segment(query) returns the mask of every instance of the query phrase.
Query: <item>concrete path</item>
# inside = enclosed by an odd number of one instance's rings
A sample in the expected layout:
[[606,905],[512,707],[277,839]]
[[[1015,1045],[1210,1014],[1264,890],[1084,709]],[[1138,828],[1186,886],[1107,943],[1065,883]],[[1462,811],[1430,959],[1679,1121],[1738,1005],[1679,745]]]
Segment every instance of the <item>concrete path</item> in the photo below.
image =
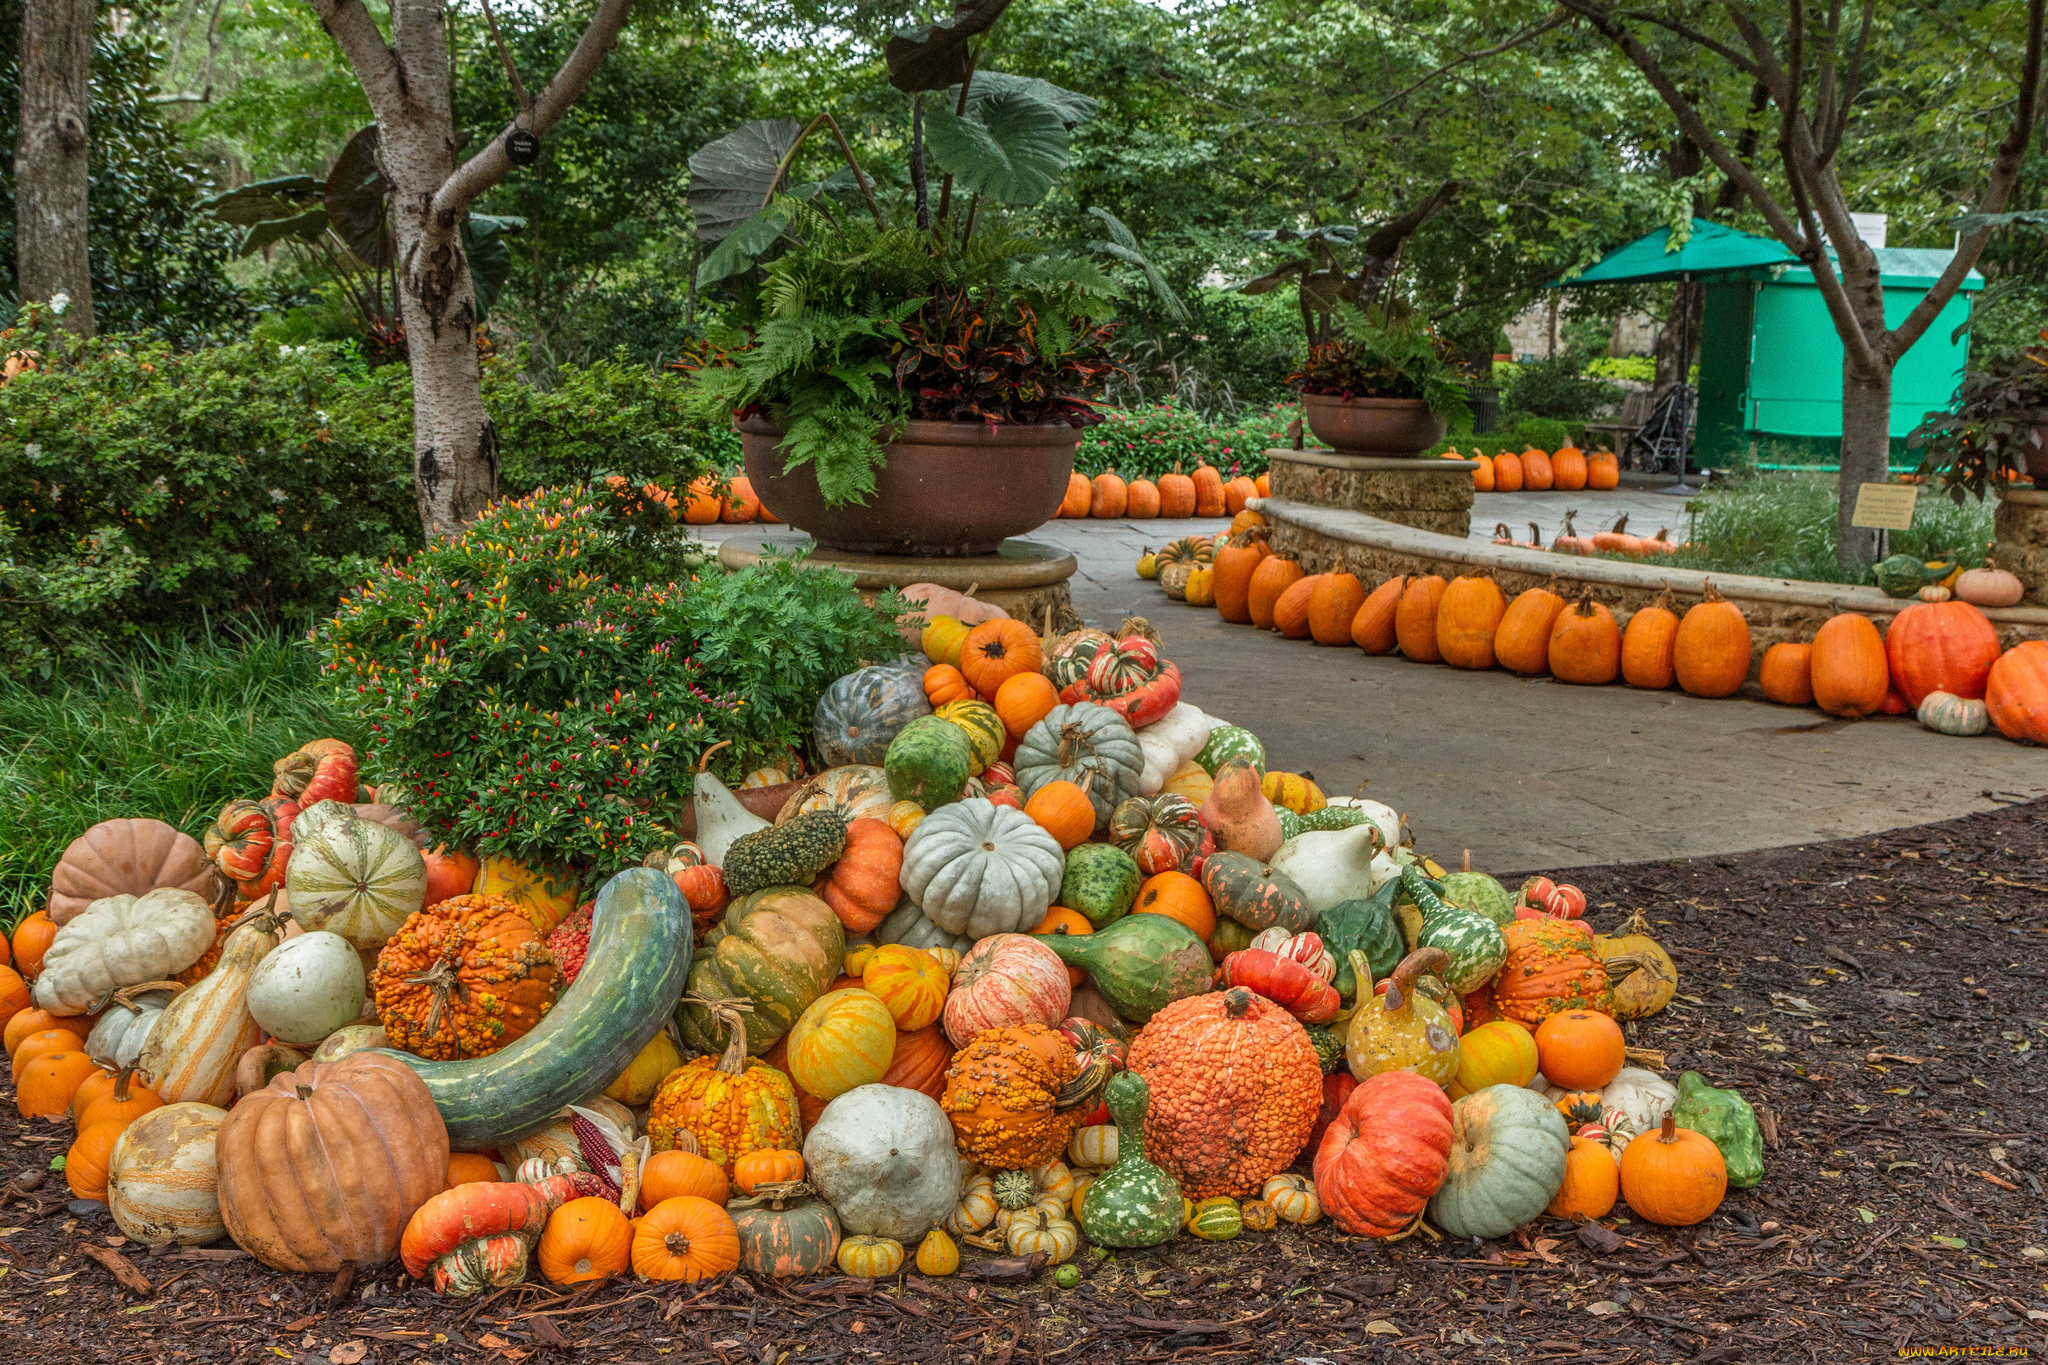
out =
[[1407,814],[1419,845],[1440,858],[1470,847],[1476,867],[1502,874],[1592,864],[1720,854],[1865,834],[1991,808],[2005,801],[2048,796],[2048,752],[1992,737],[1966,740],[1936,736],[1906,718],[1847,723],[1757,700],[1707,700],[1624,687],[1580,688],[1493,671],[1477,673],[1313,645],[1222,623],[1213,611],[1177,604],[1134,574],[1139,551],[1188,533],[1214,533],[1216,522],[1051,522],[1031,536],[1074,552],[1081,566],[1070,587],[1080,616],[1110,627],[1133,613],[1152,620],[1184,674],[1188,700],[1259,733],[1275,766],[1310,771],[1332,795],[1364,790]]
[[1477,493],[1471,513],[1470,538],[1492,541],[1497,523],[1506,523],[1517,541],[1529,539],[1529,521],[1540,526],[1542,543],[1547,546],[1563,529],[1566,512],[1575,512],[1575,525],[1582,537],[1610,529],[1621,515],[1627,514],[1629,532],[1646,537],[1655,535],[1660,528],[1669,528],[1673,542],[1685,542],[1691,530],[1686,511],[1691,498],[1664,494],[1652,488],[1623,487],[1612,491]]

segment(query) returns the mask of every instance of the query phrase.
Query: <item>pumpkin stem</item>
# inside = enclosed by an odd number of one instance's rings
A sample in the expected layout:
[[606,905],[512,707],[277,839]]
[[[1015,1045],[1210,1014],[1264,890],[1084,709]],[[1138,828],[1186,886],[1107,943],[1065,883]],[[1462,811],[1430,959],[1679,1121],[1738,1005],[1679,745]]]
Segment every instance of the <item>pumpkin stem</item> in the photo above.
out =
[[1675,1120],[1672,1114],[1667,1112],[1663,1118],[1658,1141],[1663,1144],[1670,1144],[1676,1142],[1676,1127]]
[[707,1009],[715,1024],[728,1030],[728,1041],[717,1068],[723,1074],[737,1076],[744,1074],[747,1063],[747,1042],[743,1014],[753,1012],[752,1002],[742,997],[712,998],[689,992],[684,999]]
[[186,988],[184,983],[166,979],[138,983],[111,991],[92,1004],[87,1012],[94,1014],[100,1013],[114,1005],[120,1005],[132,1013],[139,1014],[143,1008],[135,998],[142,994],[154,990],[164,990],[176,995]]
[[663,1245],[670,1255],[679,1258],[687,1256],[691,1248],[691,1244],[687,1236],[680,1232],[670,1232],[663,1238]]
[[1469,873],[1472,869],[1471,849],[1467,848],[1463,850],[1460,868],[1461,872]]
[[1235,987],[1225,993],[1224,1000],[1227,1015],[1232,1019],[1242,1018],[1249,1010],[1254,994],[1243,987]]
[[732,740],[723,740],[708,747],[702,752],[696,771],[702,773],[708,771],[708,764],[713,754],[732,743]]
[[425,1024],[424,1038],[429,1041],[438,1035],[443,1013],[452,990],[465,1005],[469,999],[468,986],[462,981],[454,964],[446,958],[439,958],[427,969],[404,978],[406,983],[426,986],[433,997]]

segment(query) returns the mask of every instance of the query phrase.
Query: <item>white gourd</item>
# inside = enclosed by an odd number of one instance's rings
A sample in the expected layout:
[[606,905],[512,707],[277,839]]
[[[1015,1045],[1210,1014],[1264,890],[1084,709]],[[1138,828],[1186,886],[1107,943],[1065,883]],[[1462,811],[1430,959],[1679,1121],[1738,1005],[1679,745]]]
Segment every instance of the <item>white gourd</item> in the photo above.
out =
[[846,1232],[911,1241],[947,1219],[958,1207],[961,1191],[961,1165],[951,1121],[935,1100],[921,1092],[898,1086],[871,1084],[855,1088],[829,1102],[804,1141],[806,1177],[837,1212]]
[[1148,797],[1159,794],[1168,779],[1202,749],[1215,722],[1198,708],[1187,702],[1177,704],[1155,723],[1135,731],[1144,760],[1137,786],[1137,794]]
[[[1625,1066],[1601,1092],[1602,1122],[1608,1131],[1610,1143],[1618,1150],[1636,1135],[1658,1128],[1679,1097],[1676,1086],[1647,1068]],[[1543,1091],[1554,1102],[1567,1092],[1552,1084]]]
[[197,1103],[169,1103],[134,1120],[120,1135],[109,1158],[107,1204],[117,1226],[131,1241],[150,1247],[166,1245],[201,1246],[219,1239],[226,1234],[217,1199],[218,1166],[215,1154],[218,1129],[227,1116],[223,1108]]
[[263,957],[251,975],[247,996],[247,1010],[256,1023],[281,1042],[296,1045],[314,1044],[361,1016],[366,997],[366,982],[361,960],[349,941],[335,932],[316,931],[288,939]]
[[903,890],[941,930],[978,939],[997,934],[1025,932],[1042,920],[1058,891],[1064,874],[1064,854],[1056,840],[1020,810],[979,797],[943,805],[919,823],[906,843],[900,877]]
[[1334,797],[1327,800],[1326,805],[1363,811],[1380,832],[1387,848],[1393,848],[1400,843],[1401,816],[1391,807],[1376,800],[1360,797]]
[[197,962],[214,941],[218,926],[206,901],[193,892],[166,886],[140,896],[119,895],[98,900],[59,929],[46,954],[34,987],[34,1003],[57,1015],[82,1015],[115,990],[131,985],[168,978]]
[[355,1052],[388,1046],[388,1039],[382,1024],[350,1024],[329,1035],[313,1052],[311,1060],[324,1063],[334,1061]]
[[723,866],[728,848],[740,837],[769,827],[771,822],[750,812],[718,778],[707,770],[696,773],[692,800],[696,824],[696,841],[709,865]]
[[1368,898],[1386,878],[1376,874],[1375,859],[1380,855],[1380,835],[1375,823],[1369,822],[1336,831],[1307,831],[1284,842],[1271,861],[1271,865],[1295,881],[1306,894],[1311,909],[1318,915],[1347,900]]
[[86,1040],[86,1052],[89,1057],[111,1060],[117,1067],[126,1067],[134,1064],[165,1007],[173,997],[169,990],[156,990],[137,995],[129,1006],[114,1002],[91,1031]]
[[421,851],[399,831],[387,825],[357,818],[348,806],[324,800],[300,815],[293,825],[294,848],[287,868],[286,887],[295,919],[304,929],[334,932],[358,948],[374,950],[385,944],[424,902],[427,872]]
[[247,988],[255,967],[279,942],[279,920],[260,909],[230,934],[213,971],[172,1000],[159,1019],[136,1063],[141,1079],[169,1105],[185,1102],[224,1106],[235,1097],[235,1071],[242,1054],[261,1041],[262,1031],[247,1011]]

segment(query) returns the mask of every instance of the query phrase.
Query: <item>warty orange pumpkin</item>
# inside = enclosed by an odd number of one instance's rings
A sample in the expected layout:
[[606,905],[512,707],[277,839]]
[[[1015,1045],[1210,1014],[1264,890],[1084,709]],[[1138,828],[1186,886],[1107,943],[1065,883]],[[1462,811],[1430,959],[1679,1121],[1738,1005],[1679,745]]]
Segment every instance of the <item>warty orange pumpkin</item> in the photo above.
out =
[[1057,1031],[1038,1024],[1027,1024],[983,1030],[954,1056],[939,1104],[952,1122],[961,1150],[975,1162],[1001,1170],[1030,1169],[1057,1158],[1099,1097],[1099,1081],[1093,1093],[1083,1093],[1073,1045]]
[[1493,982],[1493,1003],[1501,1015],[1534,1028],[1554,1013],[1572,1008],[1612,1012],[1607,967],[1598,955],[1591,935],[1571,921],[1540,918],[1514,920],[1501,930],[1508,952]]
[[454,897],[411,915],[381,951],[370,981],[377,1011],[393,1048],[436,1061],[486,1056],[528,1033],[552,1007],[559,979],[555,963],[528,914],[509,898],[474,894]]

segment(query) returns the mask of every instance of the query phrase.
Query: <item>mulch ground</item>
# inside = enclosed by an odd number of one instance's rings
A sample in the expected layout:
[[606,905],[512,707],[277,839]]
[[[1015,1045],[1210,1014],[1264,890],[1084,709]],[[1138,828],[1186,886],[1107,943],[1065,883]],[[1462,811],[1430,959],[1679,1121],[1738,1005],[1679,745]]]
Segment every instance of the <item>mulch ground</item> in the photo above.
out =
[[[29,1197],[0,1209],[0,1335],[9,1365],[111,1361],[461,1362],[526,1359],[772,1365],[878,1362],[1355,1361],[1842,1362],[1961,1347],[2014,1356],[2048,1347],[2048,1223],[2042,1131],[2048,992],[2042,984],[2048,917],[2048,805],[2036,804],[1863,839],[1733,856],[1573,871],[1601,928],[1642,906],[1681,966],[1680,998],[1633,1040],[1748,1096],[1775,1130],[1764,1181],[1696,1228],[1670,1231],[1621,1216],[1590,1226],[1538,1222],[1506,1242],[1456,1245],[1417,1239],[1386,1246],[1317,1227],[1081,1260],[1081,1287],[969,1273],[945,1281],[761,1283],[737,1277],[698,1287],[607,1286],[575,1294],[531,1283],[480,1301],[442,1301],[384,1268],[346,1286],[270,1272],[231,1248],[153,1255],[128,1245],[134,1276],[125,1288],[100,1252],[125,1245],[101,1206]],[[17,1170],[38,1171],[69,1142],[69,1128],[6,1121]]]

